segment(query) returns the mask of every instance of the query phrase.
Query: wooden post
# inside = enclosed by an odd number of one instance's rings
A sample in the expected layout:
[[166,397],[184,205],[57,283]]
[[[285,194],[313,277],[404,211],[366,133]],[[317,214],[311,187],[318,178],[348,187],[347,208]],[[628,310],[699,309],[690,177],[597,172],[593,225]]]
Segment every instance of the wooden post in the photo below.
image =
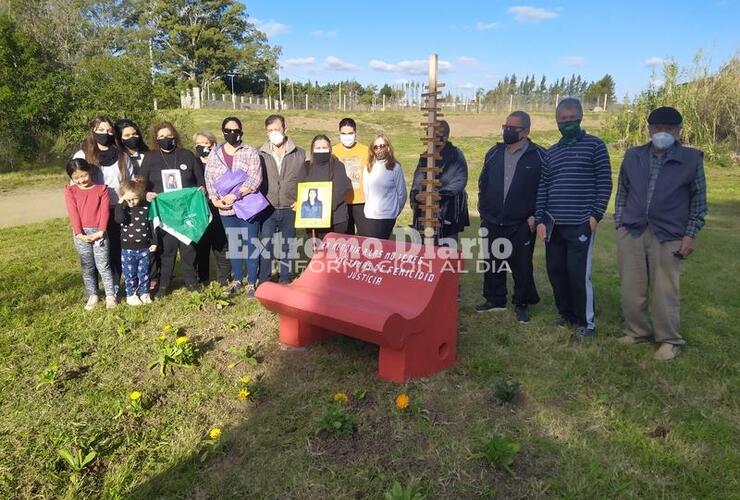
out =
[[383,97],[382,102],[382,111],[385,111],[386,103],[386,96],[385,94],[381,97]]
[[443,84],[438,84],[437,80],[438,66],[438,54],[430,54],[429,61],[427,92],[422,94],[426,101],[422,109],[426,119],[422,124],[426,129],[426,136],[420,140],[425,142],[427,147],[426,152],[421,155],[426,161],[425,165],[421,170],[423,177],[422,184],[423,188],[422,192],[423,200],[420,204],[421,216],[418,221],[418,225],[423,234],[425,244],[432,245],[437,243],[441,224],[438,217],[440,209],[440,195],[437,189],[440,183],[438,176],[441,172],[441,168],[437,166],[436,161],[442,159],[440,152],[444,144],[441,140],[441,122],[437,119],[443,115],[437,111],[439,104],[442,100],[438,95]]
[[509,113],[511,113],[513,110],[513,94],[510,95],[509,109]]
[[605,93],[604,96],[603,110],[606,111],[607,107],[607,103],[608,95],[609,94]]
[[305,95],[305,110],[308,110],[309,101],[309,97],[307,93]]

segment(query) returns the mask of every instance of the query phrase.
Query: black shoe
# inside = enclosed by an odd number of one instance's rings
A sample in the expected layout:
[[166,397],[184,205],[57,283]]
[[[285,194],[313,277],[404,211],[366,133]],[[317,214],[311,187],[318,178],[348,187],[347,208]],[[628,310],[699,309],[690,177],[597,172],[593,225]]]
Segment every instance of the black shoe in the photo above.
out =
[[553,320],[550,324],[551,326],[556,327],[565,327],[571,325],[570,321],[561,316],[559,316],[559,317]]
[[519,323],[525,324],[529,322],[529,313],[528,308],[525,304],[521,306],[516,306],[515,310],[516,318]]
[[484,302],[486,303],[480,304],[475,306],[475,311],[479,313],[487,312],[492,311],[505,311],[507,307],[503,306],[498,306],[489,301]]
[[582,326],[578,326],[574,332],[571,337],[571,343],[577,343],[592,342],[595,337],[595,329],[589,328]]

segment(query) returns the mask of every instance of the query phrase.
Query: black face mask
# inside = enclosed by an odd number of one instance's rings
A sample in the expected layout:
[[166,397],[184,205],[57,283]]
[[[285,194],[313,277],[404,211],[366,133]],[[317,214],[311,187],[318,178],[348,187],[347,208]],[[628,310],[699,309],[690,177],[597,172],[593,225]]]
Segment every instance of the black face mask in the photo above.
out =
[[114,142],[114,140],[113,136],[107,133],[101,133],[95,132],[94,135],[96,141],[99,145],[104,146],[108,146]]
[[130,150],[137,151],[139,150],[139,146],[140,138],[135,136],[125,139],[123,139],[122,142],[123,145]]
[[114,147],[112,147],[107,150],[103,151],[98,151],[97,156],[99,162],[101,166],[107,166],[112,165],[117,162],[118,158],[118,150]]
[[241,142],[242,132],[241,130],[236,130],[232,131],[223,131],[224,138],[229,145],[235,147]]
[[319,164],[324,164],[328,163],[330,158],[331,154],[330,152],[314,152],[312,155],[313,161],[314,163]]
[[209,154],[211,150],[209,146],[196,145],[195,149],[197,154],[200,158],[206,158]]
[[174,149],[176,144],[175,139],[176,138],[160,138],[162,139],[157,139],[158,146],[164,151],[170,151]]
[[503,128],[503,140],[505,144],[514,144],[520,140],[519,136],[519,132],[516,128],[508,127]]

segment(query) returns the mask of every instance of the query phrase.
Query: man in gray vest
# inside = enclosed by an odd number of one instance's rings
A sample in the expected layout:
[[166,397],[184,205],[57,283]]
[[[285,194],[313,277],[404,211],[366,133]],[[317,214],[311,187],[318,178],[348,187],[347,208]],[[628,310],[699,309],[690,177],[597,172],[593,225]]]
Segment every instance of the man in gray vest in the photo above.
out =
[[[679,144],[683,116],[672,107],[661,107],[652,111],[648,117],[648,130],[652,140],[647,144],[627,150],[620,171],[615,206],[615,216],[618,233],[618,258],[621,281],[621,299],[625,325],[624,335],[618,342],[628,345],[651,341],[660,345],[654,355],[656,360],[667,361],[677,357],[684,342],[679,332],[680,312],[679,278],[681,261],[693,251],[695,238],[704,224],[707,210],[706,183],[703,166],[703,152]],[[648,316],[648,294],[651,302],[652,328]]]

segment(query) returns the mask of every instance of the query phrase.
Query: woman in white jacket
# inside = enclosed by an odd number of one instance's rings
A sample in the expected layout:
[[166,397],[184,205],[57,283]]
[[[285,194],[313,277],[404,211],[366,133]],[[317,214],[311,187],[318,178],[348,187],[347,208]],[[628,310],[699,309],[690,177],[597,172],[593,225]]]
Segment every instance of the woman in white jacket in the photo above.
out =
[[402,209],[407,199],[407,192],[404,175],[401,165],[396,161],[393,148],[387,136],[381,133],[374,138],[370,145],[366,171],[363,177],[363,186],[365,198],[365,204],[364,211],[367,221],[363,236],[385,239],[389,238],[395,225],[396,220]]

